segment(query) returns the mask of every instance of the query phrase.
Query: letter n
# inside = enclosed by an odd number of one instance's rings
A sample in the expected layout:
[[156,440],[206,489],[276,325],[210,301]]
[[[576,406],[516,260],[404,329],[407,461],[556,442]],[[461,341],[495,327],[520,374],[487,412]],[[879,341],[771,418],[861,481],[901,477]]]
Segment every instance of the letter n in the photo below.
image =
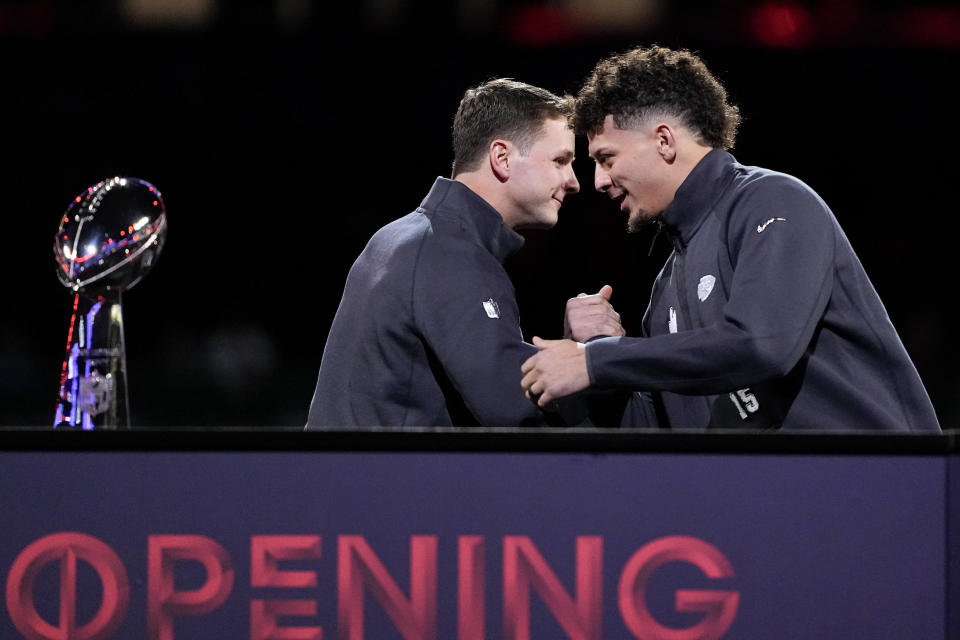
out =
[[573,640],[602,640],[602,537],[582,536],[577,538],[576,556],[576,601],[572,599],[530,539],[525,536],[505,536],[503,547],[504,615],[504,635],[507,640],[530,640],[530,588],[535,589],[567,635]]
[[363,640],[363,597],[364,587],[368,588],[387,613],[405,640],[436,640],[437,568],[437,536],[412,536],[410,543],[410,596],[408,600],[364,538],[360,536],[339,536],[338,541],[338,633],[340,640]]

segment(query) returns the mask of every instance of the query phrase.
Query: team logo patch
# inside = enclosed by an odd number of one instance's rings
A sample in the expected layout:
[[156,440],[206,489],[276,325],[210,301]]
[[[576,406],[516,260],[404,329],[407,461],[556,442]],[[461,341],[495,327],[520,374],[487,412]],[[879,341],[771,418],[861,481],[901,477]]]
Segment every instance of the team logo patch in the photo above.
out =
[[489,318],[496,319],[500,318],[500,313],[498,305],[496,301],[491,298],[482,302],[483,307],[486,313]]
[[676,311],[672,306],[669,309],[668,332],[672,334],[678,332],[678,324]]
[[771,218],[762,224],[757,226],[757,230],[758,234],[763,232],[767,227],[767,226],[776,221],[786,221],[786,219],[781,217],[774,217],[776,218]]
[[701,278],[698,284],[697,292],[698,298],[701,302],[706,300],[713,290],[716,280],[715,276],[707,274]]

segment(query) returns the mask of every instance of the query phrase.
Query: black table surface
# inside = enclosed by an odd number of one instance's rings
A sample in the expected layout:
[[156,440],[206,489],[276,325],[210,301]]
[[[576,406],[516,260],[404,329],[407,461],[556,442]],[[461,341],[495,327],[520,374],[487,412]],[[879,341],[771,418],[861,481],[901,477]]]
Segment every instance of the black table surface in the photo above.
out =
[[675,453],[957,455],[960,451],[960,430],[949,430],[939,434],[885,433],[862,431],[838,432],[670,431],[599,429],[373,428],[358,430],[333,430],[318,432],[304,432],[301,427],[277,428],[203,428],[104,430],[87,432],[54,430],[48,427],[0,427],[0,451],[353,451],[464,452]]

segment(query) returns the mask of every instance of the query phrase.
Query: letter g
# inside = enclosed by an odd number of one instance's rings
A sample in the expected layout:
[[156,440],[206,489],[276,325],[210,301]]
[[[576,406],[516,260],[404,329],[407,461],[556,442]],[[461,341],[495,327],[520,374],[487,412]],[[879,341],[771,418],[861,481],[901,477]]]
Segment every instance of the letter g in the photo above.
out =
[[707,590],[677,590],[675,608],[682,612],[704,611],[707,615],[696,625],[683,629],[675,629],[664,626],[657,622],[646,607],[645,594],[647,583],[652,573],[662,565],[672,561],[684,561],[699,567],[709,578],[728,578],[734,576],[733,568],[721,552],[711,545],[697,538],[684,536],[669,536],[652,541],[637,551],[624,566],[619,585],[619,607],[626,626],[638,640],[718,640],[732,625],[739,603],[739,593],[735,591]]

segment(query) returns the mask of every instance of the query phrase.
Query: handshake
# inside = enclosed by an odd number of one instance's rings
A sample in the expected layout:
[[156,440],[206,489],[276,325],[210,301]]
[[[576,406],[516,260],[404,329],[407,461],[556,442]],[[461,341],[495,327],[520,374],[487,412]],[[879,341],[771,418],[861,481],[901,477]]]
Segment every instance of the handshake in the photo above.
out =
[[582,293],[567,301],[564,322],[564,340],[544,340],[538,337],[533,337],[533,343],[539,352],[523,362],[521,384],[528,398],[542,408],[550,407],[558,399],[586,389],[590,383],[586,360],[586,342],[593,338],[625,335],[619,315],[610,303],[613,291],[611,285],[604,285],[597,294],[589,295]]

